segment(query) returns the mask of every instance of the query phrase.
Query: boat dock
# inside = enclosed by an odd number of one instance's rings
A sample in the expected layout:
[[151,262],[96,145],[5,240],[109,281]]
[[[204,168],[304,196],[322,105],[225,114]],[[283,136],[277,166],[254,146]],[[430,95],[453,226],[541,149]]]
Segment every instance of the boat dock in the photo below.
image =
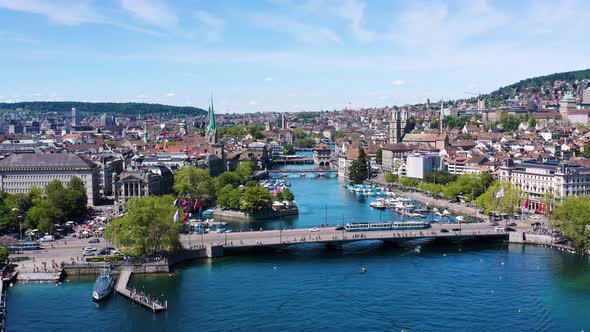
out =
[[135,293],[128,289],[127,286],[133,270],[127,269],[123,269],[119,275],[118,280],[116,284],[116,292],[128,298],[133,302],[142,305],[142,306],[155,312],[163,311],[167,309],[167,300],[164,305],[150,299],[149,295]]

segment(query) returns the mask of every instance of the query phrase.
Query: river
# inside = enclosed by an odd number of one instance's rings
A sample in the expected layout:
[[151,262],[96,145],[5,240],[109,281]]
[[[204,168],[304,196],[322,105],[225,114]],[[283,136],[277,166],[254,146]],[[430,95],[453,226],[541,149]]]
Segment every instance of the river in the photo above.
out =
[[[97,305],[91,300],[92,278],[73,278],[59,285],[47,284],[16,285],[8,290],[8,331],[270,331],[464,331],[491,330],[514,331],[590,331],[590,262],[588,258],[542,247],[497,243],[465,243],[457,244],[422,241],[395,246],[372,242],[350,244],[341,249],[332,249],[310,244],[295,246],[280,252],[252,251],[213,260],[203,260],[177,267],[171,275],[133,276],[132,285],[168,300],[169,308],[167,312],[155,314],[135,305],[118,295],[111,296],[107,302]],[[338,179],[312,179],[290,178],[301,214],[286,221],[275,220],[262,225],[267,228],[316,226],[326,222],[337,225],[344,221],[386,219],[386,213],[371,209],[364,200],[344,189]],[[257,227],[255,223],[234,227]],[[364,273],[358,272],[362,265],[368,270]]]

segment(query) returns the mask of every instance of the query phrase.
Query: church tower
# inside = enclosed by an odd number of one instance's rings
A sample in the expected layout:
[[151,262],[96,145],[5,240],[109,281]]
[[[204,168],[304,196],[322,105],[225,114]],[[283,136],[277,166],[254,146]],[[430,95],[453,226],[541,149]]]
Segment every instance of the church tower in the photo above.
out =
[[210,105],[208,111],[208,115],[209,123],[206,129],[206,135],[208,142],[210,145],[217,144],[218,142],[218,136],[217,136],[215,120],[213,103],[212,96],[211,98]]
[[406,110],[400,111],[395,109],[392,113],[392,121],[390,124],[390,143],[395,143],[393,144],[401,143],[402,138],[404,134],[408,118],[408,113]]
[[147,121],[144,121],[143,138],[144,144],[148,144],[149,140],[148,135],[147,125]]

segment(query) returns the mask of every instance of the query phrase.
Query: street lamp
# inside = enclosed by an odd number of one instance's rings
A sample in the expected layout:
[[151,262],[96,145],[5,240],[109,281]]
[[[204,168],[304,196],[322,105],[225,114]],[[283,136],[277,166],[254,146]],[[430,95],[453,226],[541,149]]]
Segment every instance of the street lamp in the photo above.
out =
[[[22,254],[23,251],[22,246],[22,215],[19,214],[18,216],[19,224],[19,235],[20,241],[19,245],[20,253]],[[20,209],[19,209],[16,207],[12,209],[12,211],[16,211],[20,212]]]

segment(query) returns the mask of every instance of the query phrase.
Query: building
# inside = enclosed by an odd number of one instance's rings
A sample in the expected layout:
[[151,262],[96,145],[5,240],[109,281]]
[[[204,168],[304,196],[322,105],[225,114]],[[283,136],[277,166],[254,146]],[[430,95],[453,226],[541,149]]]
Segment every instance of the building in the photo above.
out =
[[384,144],[382,148],[382,170],[391,172],[397,169],[402,162],[414,151],[414,147],[404,144]]
[[214,112],[213,102],[212,97],[208,111],[208,116],[209,122],[206,129],[206,135],[207,141],[209,145],[208,150],[209,154],[206,158],[205,157],[208,171],[211,176],[216,176],[227,170],[226,159],[223,142],[219,140],[216,129],[215,117]]
[[420,152],[409,155],[406,160],[406,176],[412,178],[423,179],[425,175],[438,171],[443,169],[442,158],[438,154],[434,153],[424,153]]
[[101,115],[100,122],[101,127],[109,127],[113,125],[113,116],[105,113]]
[[583,92],[583,104],[590,104],[590,87],[588,88],[586,88]]
[[526,194],[529,199],[530,204],[529,208],[534,210],[538,209],[546,195],[551,196],[555,199],[561,199],[569,196],[590,195],[590,167],[583,167],[572,164],[560,164],[553,162],[540,163],[534,162],[528,162],[516,163],[511,159],[507,159],[499,169],[499,177],[501,180],[508,181],[518,187]]
[[577,109],[576,105],[576,101],[572,94],[568,92],[563,97],[560,102],[559,111],[561,115],[564,120],[568,120],[569,114],[571,112],[576,110]]
[[118,174],[122,172],[123,168],[123,160],[114,156],[107,156],[102,158],[98,163],[99,167],[99,188],[103,196],[109,196],[113,195],[113,174]]
[[50,182],[54,180],[59,180],[66,185],[72,177],[79,177],[84,183],[89,205],[93,205],[99,200],[99,169],[97,165],[91,161],[77,155],[68,153],[24,153],[20,154],[13,154],[0,161],[0,190],[11,194],[18,193],[27,193],[33,185],[43,188]]
[[430,134],[421,133],[417,134],[405,134],[401,142],[407,144],[415,145],[427,148],[433,148],[441,150],[446,148],[449,142],[448,137],[446,133],[438,134]]
[[174,182],[174,176],[170,169],[164,166],[155,166],[141,169],[123,171],[120,175],[113,174],[113,184],[116,202],[124,204],[125,201],[133,197],[140,197],[154,195],[163,195],[172,193]]
[[392,121],[390,124],[390,143],[396,144],[401,142],[404,135],[406,125],[409,118],[408,112],[404,110],[405,111],[394,110],[392,113]]
[[80,114],[78,110],[76,108],[72,108],[71,110],[72,122],[72,126],[80,126],[81,122],[80,118]]
[[330,166],[332,152],[329,145],[325,144],[318,144],[314,146],[313,151],[313,155],[314,163],[315,165],[324,166]]

